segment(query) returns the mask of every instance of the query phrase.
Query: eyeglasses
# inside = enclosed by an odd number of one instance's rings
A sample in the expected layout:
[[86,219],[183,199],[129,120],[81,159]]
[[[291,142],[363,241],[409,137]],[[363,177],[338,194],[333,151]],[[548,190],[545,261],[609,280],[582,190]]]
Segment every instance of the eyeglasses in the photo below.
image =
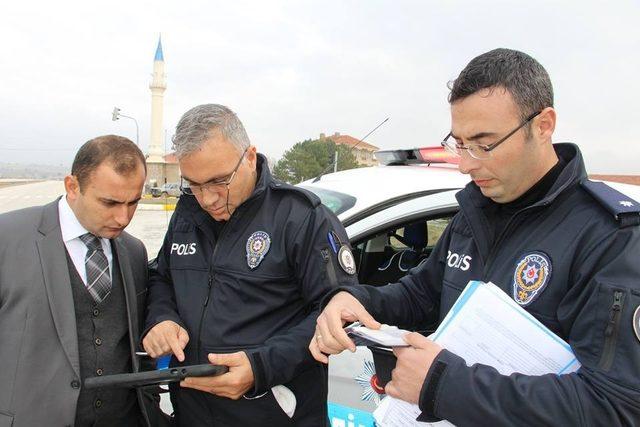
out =
[[244,150],[232,172],[223,178],[214,179],[202,184],[192,184],[181,178],[181,183],[180,188],[183,194],[188,195],[202,194],[206,190],[213,192],[226,187],[228,193],[229,187],[236,175],[239,167],[248,149],[248,148]]
[[466,146],[457,142],[452,136],[450,131],[441,143],[441,144],[448,152],[460,157],[465,149],[471,157],[480,160],[484,160],[491,157],[491,151],[493,150],[505,141],[542,112],[542,110],[529,116],[514,129],[498,141],[489,145],[479,145],[475,144]]

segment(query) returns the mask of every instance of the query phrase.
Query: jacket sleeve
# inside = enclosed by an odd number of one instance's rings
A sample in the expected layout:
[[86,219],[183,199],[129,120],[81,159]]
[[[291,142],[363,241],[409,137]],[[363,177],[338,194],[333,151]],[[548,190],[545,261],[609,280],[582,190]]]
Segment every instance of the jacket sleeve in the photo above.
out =
[[640,252],[640,226],[615,231],[593,245],[574,261],[571,288],[559,305],[558,316],[568,334],[568,340],[582,366],[577,372],[563,375],[530,376],[519,374],[501,375],[492,367],[478,364],[468,367],[461,358],[445,350],[434,361],[423,385],[419,404],[422,411],[421,420],[446,419],[458,426],[477,425],[561,425],[594,426],[635,425],[640,419],[640,332],[637,315],[640,305],[640,269],[638,259]]
[[270,338],[258,349],[247,351],[253,368],[255,380],[253,394],[263,393],[275,385],[286,384],[302,372],[318,364],[312,357],[308,349],[308,344],[314,333],[320,301],[327,292],[339,286],[349,286],[357,283],[357,275],[348,274],[339,266],[337,253],[330,246],[328,236],[329,232],[335,232],[342,244],[349,246],[347,235],[339,220],[323,205],[315,207],[297,229],[287,230],[287,255],[291,263],[302,297],[308,306],[307,315],[301,322],[284,333]]
[[323,299],[322,306],[324,307],[332,296],[341,291],[349,292],[357,298],[371,315],[379,322],[397,326],[401,328],[416,330],[428,329],[434,326],[438,319],[441,287],[452,225],[451,222],[445,230],[427,260],[420,265],[412,269],[398,282],[379,287],[367,285],[361,285],[336,289],[329,294]]
[[178,313],[172,280],[170,270],[168,252],[172,239],[173,218],[166,233],[165,239],[156,259],[152,260],[149,264],[149,280],[145,328],[141,335],[141,340],[145,337],[149,330],[162,321],[170,320],[175,322],[183,327],[185,327]]

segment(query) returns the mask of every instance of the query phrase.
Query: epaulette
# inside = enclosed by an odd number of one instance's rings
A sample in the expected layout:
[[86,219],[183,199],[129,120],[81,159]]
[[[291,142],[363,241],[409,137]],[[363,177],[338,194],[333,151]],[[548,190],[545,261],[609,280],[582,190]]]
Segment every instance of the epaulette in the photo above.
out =
[[292,191],[299,195],[303,195],[305,199],[309,201],[314,208],[320,205],[321,201],[319,197],[315,194],[308,190],[285,183],[278,180],[274,180],[270,183],[270,187],[275,190],[281,190]]
[[609,212],[612,214],[618,223],[620,228],[637,225],[640,225],[640,203],[602,182],[597,182],[588,180],[584,180],[580,185]]

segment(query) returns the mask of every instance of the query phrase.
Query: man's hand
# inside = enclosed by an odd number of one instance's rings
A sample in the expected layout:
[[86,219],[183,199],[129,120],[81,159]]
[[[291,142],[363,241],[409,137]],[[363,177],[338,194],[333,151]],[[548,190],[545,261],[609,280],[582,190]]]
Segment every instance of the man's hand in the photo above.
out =
[[240,352],[225,354],[209,354],[208,358],[211,364],[220,365],[225,365],[229,367],[229,371],[222,375],[210,377],[193,377],[187,378],[180,383],[181,386],[195,389],[235,400],[237,400],[253,387],[254,383],[254,376],[250,362],[245,352]]
[[422,335],[414,332],[404,336],[405,341],[412,347],[396,347],[393,351],[397,358],[396,366],[392,373],[392,378],[385,388],[385,393],[391,396],[411,403],[418,404],[421,389],[431,365],[442,349],[441,347]]
[[149,331],[143,340],[143,346],[145,350],[151,357],[156,358],[163,356],[167,354],[173,353],[180,362],[184,361],[185,357],[183,351],[189,341],[189,336],[187,331],[175,322],[168,320],[159,323]]
[[357,299],[347,292],[338,292],[329,302],[317,319],[317,324],[314,335],[309,345],[309,349],[314,358],[318,361],[324,363],[328,363],[328,358],[326,354],[338,354],[347,348],[354,353],[356,346],[343,329],[345,322],[351,322],[360,321],[363,325],[372,329],[379,329],[381,325],[371,316]]

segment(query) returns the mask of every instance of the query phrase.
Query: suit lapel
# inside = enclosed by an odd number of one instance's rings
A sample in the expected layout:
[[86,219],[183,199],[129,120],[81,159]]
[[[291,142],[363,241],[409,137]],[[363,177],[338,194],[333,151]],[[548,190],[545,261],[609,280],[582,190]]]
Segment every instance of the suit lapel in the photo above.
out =
[[55,327],[63,348],[77,376],[80,376],[78,344],[75,313],[65,246],[63,242],[59,224],[58,200],[44,206],[41,223],[38,230],[43,236],[37,243],[41,266],[43,271],[43,279]]
[[[132,356],[136,350],[137,342],[139,335],[137,306],[135,282],[131,265],[129,261],[130,257],[128,251],[121,238],[112,239],[113,244],[112,248],[115,252],[121,276],[121,280],[123,284],[126,305],[127,319],[129,330],[130,341]],[[138,372],[138,357],[132,357],[134,368],[134,372]]]
[[[123,238],[119,237],[112,240],[112,248],[119,267],[124,291],[129,332],[130,348],[133,372],[140,372],[140,366],[139,358],[135,355],[138,345],[139,335],[137,301],[137,293],[133,273],[131,266],[129,252],[123,242]],[[136,392],[140,409],[146,425],[150,426],[148,409],[147,406],[148,402],[143,396],[142,389],[137,388]]]

